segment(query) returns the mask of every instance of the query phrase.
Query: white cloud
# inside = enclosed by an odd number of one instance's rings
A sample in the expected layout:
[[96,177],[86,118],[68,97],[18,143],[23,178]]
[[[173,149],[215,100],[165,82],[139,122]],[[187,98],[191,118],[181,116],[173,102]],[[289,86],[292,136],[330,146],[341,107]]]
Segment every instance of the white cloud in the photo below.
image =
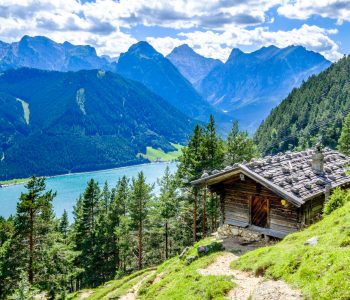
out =
[[186,39],[173,38],[150,38],[149,41],[160,51],[164,54],[168,54],[175,46],[185,43],[196,49],[197,52],[203,55],[220,59],[224,62],[228,57],[232,48],[253,48],[255,50],[263,46],[275,45],[278,47],[286,47],[290,45],[303,45],[306,49],[319,52],[328,59],[334,61],[342,57],[338,46],[328,35],[335,34],[336,30],[328,30],[315,26],[303,25],[302,27],[288,31],[279,31],[271,32],[265,27],[259,27],[252,30],[237,27],[233,27],[223,32],[218,32],[208,31],[204,32],[198,31],[187,33],[181,33],[180,36]]
[[300,19],[307,19],[314,15],[319,15],[325,18],[329,18],[338,20],[338,24],[342,24],[343,21],[350,21],[350,1],[348,0],[286,0],[278,9],[278,13],[284,16],[289,18]]
[[[267,11],[273,7],[280,5],[278,12],[289,17],[307,18],[319,9],[324,16],[334,16],[336,11],[339,15],[338,21],[347,20],[350,9],[346,10],[346,4],[350,1],[296,0],[291,1],[279,0],[176,0],[169,1],[151,0],[98,0],[84,3],[78,0],[0,0],[0,39],[9,42],[17,41],[24,35],[44,35],[56,41],[61,42],[68,40],[75,44],[89,44],[95,47],[99,54],[117,55],[121,52],[125,52],[130,45],[137,41],[131,34],[123,33],[123,28],[131,28],[136,25],[155,26],[184,30],[177,36],[158,38],[150,36],[146,39],[153,44],[155,48],[165,54],[169,53],[173,48],[185,42],[196,49],[200,54],[225,60],[233,47],[239,47],[258,48],[265,45],[273,44],[282,47],[292,44],[300,44],[311,50],[319,51],[328,58],[334,60],[341,56],[337,45],[330,36],[336,33],[336,29],[328,30],[315,26],[305,25],[297,29],[286,31],[271,32],[262,25],[273,22],[273,17],[267,15]],[[249,29],[248,25],[254,24],[260,27]]]

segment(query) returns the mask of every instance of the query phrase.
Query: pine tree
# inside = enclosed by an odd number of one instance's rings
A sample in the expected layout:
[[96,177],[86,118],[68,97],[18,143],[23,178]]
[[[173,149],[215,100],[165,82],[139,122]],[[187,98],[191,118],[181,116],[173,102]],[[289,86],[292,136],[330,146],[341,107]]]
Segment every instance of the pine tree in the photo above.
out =
[[175,182],[174,175],[171,174],[168,165],[165,170],[164,176],[158,182],[160,189],[160,195],[157,202],[159,211],[159,215],[161,219],[164,224],[165,246],[165,259],[168,259],[169,255],[169,227],[170,219],[175,216],[176,210],[176,206],[177,198]]
[[339,151],[340,151],[346,155],[350,155],[350,114],[348,114],[345,118],[344,120],[342,129],[340,137],[338,141],[338,147]]
[[111,198],[111,193],[109,189],[108,182],[106,181],[103,188],[101,195],[102,205],[102,209],[103,209],[105,213],[107,213],[109,209]]
[[143,172],[140,172],[137,177],[132,179],[131,191],[130,195],[129,210],[131,221],[133,228],[137,231],[138,251],[138,259],[137,266],[138,264],[138,269],[142,269],[143,264],[144,240],[144,235],[145,227],[147,223],[147,219],[149,212],[149,204],[152,198],[151,192],[154,186],[147,185]]
[[209,123],[206,125],[205,130],[202,146],[202,150],[203,168],[207,171],[211,171],[215,169],[219,169],[222,167],[224,159],[224,144],[222,140],[218,135],[216,131],[215,120],[211,114]]
[[[223,166],[224,156],[224,144],[221,138],[217,135],[214,117],[211,114],[209,123],[206,126],[202,146],[202,158],[203,168],[207,171],[212,171],[215,169],[219,169]],[[207,202],[207,191],[206,187],[203,191],[202,204],[202,219],[201,217],[202,225],[202,237],[206,236],[207,228],[207,214],[206,212],[208,203]]]
[[179,181],[179,185],[182,187],[184,194],[187,194],[187,198],[189,202],[193,204],[192,215],[192,230],[193,242],[197,241],[197,224],[198,202],[198,188],[192,188],[190,184],[191,181],[198,178],[202,175],[203,169],[203,163],[202,159],[203,149],[203,138],[202,128],[197,124],[194,129],[194,133],[190,138],[187,147],[182,149],[182,154],[179,159],[180,162],[178,168],[177,174],[176,174]]
[[27,192],[21,194],[17,207],[17,211],[15,219],[15,235],[18,248],[20,248],[15,251],[19,254],[18,261],[25,268],[28,278],[29,284],[33,284],[36,282],[41,282],[40,273],[44,271],[43,260],[45,256],[43,252],[47,250],[47,244],[49,244],[49,234],[53,229],[53,218],[52,201],[56,194],[51,191],[45,192],[45,178],[40,178],[32,177],[26,186]]
[[[124,176],[118,180],[117,186],[111,194],[113,198],[110,202],[110,207],[108,212],[106,224],[105,223],[106,231],[106,235],[105,239],[107,256],[108,256],[107,269],[107,275],[113,277],[122,264],[120,256],[120,249],[119,240],[120,236],[115,231],[120,227],[121,223],[121,218],[127,214],[127,206],[129,194],[129,180]],[[127,234],[124,231],[123,234]]]
[[88,185],[84,193],[78,201],[75,210],[74,236],[75,240],[76,250],[82,252],[78,258],[78,266],[84,269],[85,271],[82,275],[82,286],[90,285],[95,286],[98,282],[98,274],[97,270],[100,265],[95,252],[96,242],[97,219],[99,215],[100,205],[99,198],[100,194],[100,190],[97,183],[92,178],[88,183]]
[[239,131],[238,121],[235,121],[227,139],[227,151],[225,155],[225,165],[232,165],[236,163],[240,163],[251,160],[254,157],[258,155],[256,146],[251,138],[249,138],[247,131]]
[[65,240],[68,236],[69,224],[67,211],[65,209],[59,223],[59,232],[62,233],[62,234]]

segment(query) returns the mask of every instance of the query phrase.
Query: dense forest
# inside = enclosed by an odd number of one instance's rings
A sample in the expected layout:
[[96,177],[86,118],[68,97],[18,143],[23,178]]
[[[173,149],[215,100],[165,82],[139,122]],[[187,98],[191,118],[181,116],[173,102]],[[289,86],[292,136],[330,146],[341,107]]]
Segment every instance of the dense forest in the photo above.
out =
[[0,180],[28,177],[32,175],[43,176],[110,168],[144,162],[137,154],[146,152],[146,146],[160,148],[167,152],[175,149],[169,142],[184,144],[194,125],[192,120],[142,85],[113,73],[95,70],[63,73],[29,69],[19,69],[6,72],[0,76]]
[[191,186],[190,181],[200,176],[204,171],[209,172],[224,165],[244,161],[258,155],[254,144],[246,132],[240,131],[236,122],[226,141],[221,139],[216,132],[214,117],[209,123],[204,127],[197,125],[180,159],[177,174],[171,174],[168,168],[158,183],[160,191],[158,195],[154,195],[154,185],[147,184],[143,172],[130,180],[124,177],[120,179],[115,187],[110,188],[106,182],[102,189],[94,179],[88,182],[85,192],[78,198],[74,210],[74,222],[69,224],[66,212],[59,218],[54,216],[52,202],[57,193],[46,190],[44,178],[33,177],[26,185],[26,192],[20,195],[16,214],[8,219],[0,219],[0,298],[25,299],[44,291],[50,299],[65,299],[67,293],[86,287],[94,287],[108,280],[121,277],[135,270],[158,264],[170,257],[181,252],[185,246],[189,245],[216,230],[220,217],[219,201],[217,197],[209,194],[203,197],[204,191],[198,191]]
[[336,148],[341,131],[344,117],[349,113],[350,107],[350,56],[342,58],[317,76],[313,76],[298,89],[294,89],[284,101],[272,111],[268,118],[264,121],[258,129],[254,138],[260,151],[264,154],[271,154],[281,151],[311,147],[320,136],[324,144],[332,148]]

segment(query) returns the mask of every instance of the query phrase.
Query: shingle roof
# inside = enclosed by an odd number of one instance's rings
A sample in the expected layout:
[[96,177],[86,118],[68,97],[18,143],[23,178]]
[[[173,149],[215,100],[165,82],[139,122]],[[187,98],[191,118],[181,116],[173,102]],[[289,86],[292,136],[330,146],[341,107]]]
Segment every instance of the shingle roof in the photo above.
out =
[[311,167],[312,157],[316,150],[311,149],[299,152],[292,152],[288,151],[284,154],[280,153],[273,156],[269,156],[243,164],[237,164],[233,166],[229,166],[220,171],[213,171],[211,175],[204,176],[200,179],[193,181],[192,184],[199,185],[205,183],[209,185],[213,182],[221,182],[220,178],[228,178],[230,174],[237,173],[237,171],[241,171],[253,177],[256,181],[260,182],[292,202],[301,204],[313,197],[325,192],[327,184],[332,188],[350,183],[350,176],[346,174],[346,168],[350,163],[350,158],[334,150],[323,148],[324,160],[324,172],[321,174],[316,174]]

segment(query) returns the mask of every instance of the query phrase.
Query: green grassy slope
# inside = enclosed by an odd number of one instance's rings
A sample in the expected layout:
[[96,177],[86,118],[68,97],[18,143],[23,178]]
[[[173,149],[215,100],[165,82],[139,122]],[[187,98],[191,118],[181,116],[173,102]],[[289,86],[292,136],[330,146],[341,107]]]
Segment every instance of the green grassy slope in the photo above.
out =
[[[281,242],[271,247],[264,247],[248,253],[241,257],[238,261],[233,263],[232,267],[244,270],[252,270],[258,273],[264,273],[266,277],[271,277],[275,279],[282,279],[300,289],[306,298],[317,299],[350,299],[350,203],[347,203],[345,206],[336,210],[331,214],[319,222],[300,232],[295,233],[288,236]],[[303,244],[312,237],[317,237],[318,241],[315,246]]]
[[186,258],[190,256],[196,255],[198,246],[210,244],[211,239],[206,239],[199,242],[193,247],[189,251],[183,259],[175,257],[166,261],[155,269],[148,269],[137,272],[121,279],[108,282],[101,286],[95,289],[88,289],[74,293],[69,295],[68,299],[73,300],[81,299],[85,295],[89,295],[83,299],[89,300],[100,299],[117,299],[121,296],[126,294],[134,285],[141,281],[143,281],[138,292],[138,299],[151,299],[194,300],[225,299],[225,295],[234,287],[231,276],[202,276],[196,270],[206,267],[216,259],[223,252],[215,252],[201,257],[189,264],[187,262]]
[[183,146],[179,144],[170,143],[176,150],[174,151],[166,152],[160,148],[156,149],[152,147],[148,147],[146,148],[146,152],[145,154],[141,153],[138,154],[138,156],[147,159],[152,162],[156,161],[159,159],[162,161],[170,161],[177,160],[182,153],[181,148],[182,150]]

